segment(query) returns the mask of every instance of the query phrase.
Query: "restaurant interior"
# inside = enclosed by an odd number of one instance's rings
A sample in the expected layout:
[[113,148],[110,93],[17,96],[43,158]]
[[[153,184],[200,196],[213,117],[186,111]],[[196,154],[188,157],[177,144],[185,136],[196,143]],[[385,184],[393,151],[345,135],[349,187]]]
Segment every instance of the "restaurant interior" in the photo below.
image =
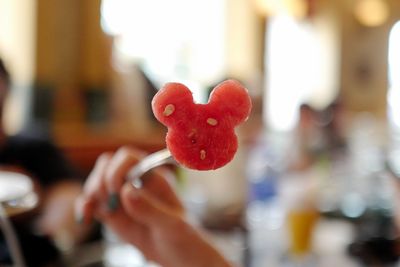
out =
[[[252,267],[299,266],[398,266],[400,254],[400,0],[146,0],[0,0],[0,57],[9,73],[9,90],[2,106],[2,130],[5,136],[26,136],[52,143],[74,170],[78,188],[61,183],[56,189],[41,182],[41,177],[22,166],[10,166],[9,162],[2,162],[3,134],[0,139],[0,266],[44,266],[87,267],[160,266],[145,258],[139,249],[122,241],[99,220],[83,227],[75,222],[73,206],[100,155],[128,146],[150,153],[165,149],[167,128],[154,117],[151,107],[152,98],[167,82],[181,82],[191,89],[195,102],[206,104],[213,87],[227,79],[235,79],[247,88],[252,101],[252,110],[247,120],[236,128],[239,147],[232,161],[218,170],[200,171],[173,164],[167,166],[173,174],[171,183],[185,207],[187,220],[202,232],[234,266]],[[19,234],[14,225],[28,224],[36,241]],[[71,194],[49,202],[52,195],[64,196],[63,189]],[[51,162],[45,160],[42,164],[45,173]]]

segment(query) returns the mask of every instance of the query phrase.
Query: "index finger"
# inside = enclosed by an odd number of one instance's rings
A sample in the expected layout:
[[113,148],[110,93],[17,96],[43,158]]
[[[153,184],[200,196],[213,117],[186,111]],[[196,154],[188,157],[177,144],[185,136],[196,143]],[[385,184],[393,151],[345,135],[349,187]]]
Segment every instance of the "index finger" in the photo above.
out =
[[111,160],[105,176],[105,182],[107,190],[110,194],[114,194],[119,192],[123,184],[125,183],[126,175],[135,164],[146,155],[144,152],[133,148],[127,147],[122,147],[116,152],[114,157]]

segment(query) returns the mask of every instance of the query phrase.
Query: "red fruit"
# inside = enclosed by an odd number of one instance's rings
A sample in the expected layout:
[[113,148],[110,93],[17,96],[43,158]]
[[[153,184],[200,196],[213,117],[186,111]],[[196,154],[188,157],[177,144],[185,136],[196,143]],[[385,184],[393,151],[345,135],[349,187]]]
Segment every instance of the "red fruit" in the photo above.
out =
[[250,113],[251,107],[251,99],[246,88],[238,82],[234,80],[226,80],[215,87],[212,92],[208,104],[198,104],[194,103],[191,91],[185,86],[179,83],[167,83],[154,97],[152,103],[153,112],[156,118],[168,128],[166,139],[167,146],[176,161],[186,167],[199,170],[213,170],[222,167],[232,160],[237,150],[238,144],[237,137],[234,131],[235,127],[246,120]]

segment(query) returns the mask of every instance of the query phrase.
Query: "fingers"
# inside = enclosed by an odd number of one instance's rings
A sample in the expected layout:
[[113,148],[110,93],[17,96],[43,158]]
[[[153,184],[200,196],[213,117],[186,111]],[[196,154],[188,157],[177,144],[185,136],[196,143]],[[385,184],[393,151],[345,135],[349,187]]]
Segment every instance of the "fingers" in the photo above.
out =
[[75,218],[77,222],[77,223],[87,225],[91,223],[93,216],[94,218],[96,203],[94,199],[86,198],[83,196],[81,196],[76,200],[75,205]]
[[163,203],[157,200],[145,190],[135,188],[128,184],[124,186],[121,192],[121,199],[123,207],[129,217],[145,225],[157,227],[167,225],[175,221],[179,218],[179,214],[175,210],[163,205]]
[[116,153],[112,159],[106,172],[105,180],[106,184],[107,190],[111,195],[119,192],[123,184],[125,183],[126,175],[132,167],[134,165],[142,158],[146,155],[143,152],[132,148],[124,147],[119,149]]
[[[96,162],[95,166],[88,178],[84,186],[83,195],[77,200],[76,208],[77,220],[86,223],[90,222],[92,217],[105,217],[104,213],[116,212],[120,204],[120,192],[126,180],[126,175],[130,170],[140,159],[144,157],[145,153],[135,149],[125,147],[118,150],[115,154],[107,153],[100,156]],[[139,203],[140,207],[147,204],[159,208],[160,205],[165,208],[177,214],[183,214],[183,206],[172,188],[165,178],[168,174],[158,170],[147,174],[142,189],[132,195],[144,196],[146,201],[143,205]],[[133,190],[132,186],[127,187]]]
[[106,186],[104,182],[105,178],[105,173],[108,167],[112,157],[112,153],[105,153],[100,155],[95,164],[94,168],[87,179],[83,189],[84,196],[88,199],[101,199],[106,197]]
[[90,174],[83,188],[83,193],[77,200],[75,204],[75,213],[76,219],[79,223],[83,223],[87,224],[91,221],[94,216],[96,209],[104,209],[101,204],[105,203],[108,197],[104,180],[105,175],[105,171],[111,159],[112,155],[111,153],[105,153],[100,156],[97,160],[95,166],[93,170]]

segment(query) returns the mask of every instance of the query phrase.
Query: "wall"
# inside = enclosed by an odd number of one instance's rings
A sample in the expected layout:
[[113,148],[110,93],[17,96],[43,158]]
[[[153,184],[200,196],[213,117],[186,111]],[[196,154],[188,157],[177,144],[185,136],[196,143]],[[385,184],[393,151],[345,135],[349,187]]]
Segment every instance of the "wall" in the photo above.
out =
[[35,63],[35,37],[36,1],[12,0],[14,1],[4,0],[0,0],[0,54],[10,72],[12,77],[13,91],[5,105],[5,114],[8,114],[4,118],[5,130],[10,133],[15,133],[20,129],[27,119],[27,115],[29,111],[29,100],[30,92],[29,88],[34,76],[33,72]]
[[387,76],[388,58],[388,42],[389,32],[395,21],[400,19],[400,5],[399,1],[393,0],[388,0],[390,13],[390,18],[385,24],[375,27],[366,27],[361,25],[354,17],[353,12],[355,1],[342,0],[339,11],[341,26],[341,50],[341,63],[340,88],[345,105],[351,110],[356,112],[369,111],[383,118],[386,116],[386,94],[388,86]]
[[248,81],[253,79],[262,73],[263,67],[264,24],[264,20],[257,12],[256,7],[253,1],[245,0],[229,0],[227,3],[227,27],[226,40],[227,62],[227,75]]

